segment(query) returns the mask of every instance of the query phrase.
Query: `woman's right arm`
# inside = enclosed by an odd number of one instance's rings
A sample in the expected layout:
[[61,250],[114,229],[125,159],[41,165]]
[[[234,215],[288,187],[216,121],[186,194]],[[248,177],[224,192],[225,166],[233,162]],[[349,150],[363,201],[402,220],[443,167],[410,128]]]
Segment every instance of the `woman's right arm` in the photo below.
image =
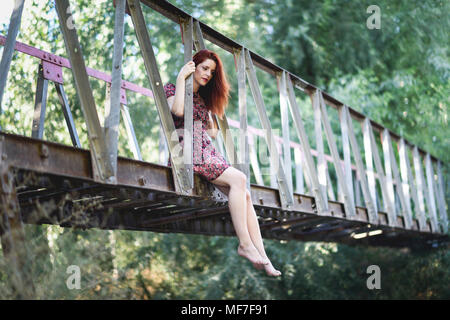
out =
[[189,61],[180,71],[177,78],[175,95],[168,98],[169,107],[172,113],[179,117],[184,117],[184,109],[185,87],[185,81],[188,76],[195,71],[195,65],[193,61]]

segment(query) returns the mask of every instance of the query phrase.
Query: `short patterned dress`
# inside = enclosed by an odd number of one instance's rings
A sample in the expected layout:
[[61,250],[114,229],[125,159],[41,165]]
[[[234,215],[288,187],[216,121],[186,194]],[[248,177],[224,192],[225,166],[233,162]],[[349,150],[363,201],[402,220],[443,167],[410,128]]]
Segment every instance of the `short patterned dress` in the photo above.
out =
[[[202,98],[198,93],[194,93],[193,98],[193,120],[194,124],[193,131],[193,168],[194,172],[199,174],[204,177],[209,181],[215,180],[217,178],[230,166],[222,155],[215,148],[207,132],[209,115],[208,110]],[[171,112],[175,127],[179,136],[179,141],[182,148],[183,148],[184,122],[184,117],[179,117],[172,113]],[[169,83],[164,86],[164,90],[167,98],[171,96],[175,95],[176,88],[174,84]],[[168,167],[172,165],[169,157]]]

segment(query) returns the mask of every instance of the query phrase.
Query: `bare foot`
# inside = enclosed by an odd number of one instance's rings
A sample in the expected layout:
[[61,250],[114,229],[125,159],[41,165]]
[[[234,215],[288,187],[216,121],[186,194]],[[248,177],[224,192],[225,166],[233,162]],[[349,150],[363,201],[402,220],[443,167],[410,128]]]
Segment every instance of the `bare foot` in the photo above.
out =
[[260,264],[257,264],[253,263],[253,265],[256,269],[260,270],[264,269],[264,266]]
[[268,264],[264,265],[265,270],[267,275],[270,276],[276,277],[281,275],[281,273],[280,271],[275,269],[270,261]]
[[263,259],[255,247],[252,245],[247,246],[239,245],[237,252],[241,256],[248,259],[249,260],[254,264],[261,265],[265,265],[265,264],[270,262],[269,260]]

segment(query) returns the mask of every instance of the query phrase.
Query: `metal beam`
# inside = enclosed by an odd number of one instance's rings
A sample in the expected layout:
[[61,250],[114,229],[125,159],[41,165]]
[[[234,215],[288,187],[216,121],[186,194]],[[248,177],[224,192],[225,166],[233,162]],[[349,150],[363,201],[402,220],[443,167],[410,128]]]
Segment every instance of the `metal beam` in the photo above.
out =
[[249,138],[247,112],[246,90],[245,67],[245,62],[244,47],[239,50],[234,50],[234,60],[235,58],[238,87],[239,118],[240,131],[239,140],[240,152],[240,156],[239,163],[241,164],[243,172],[247,175],[247,188],[250,189],[250,171]]
[[124,31],[124,23],[126,0],[116,0],[114,32],[113,54],[112,61],[113,65],[112,69],[111,92],[109,98],[109,103],[106,104],[105,113],[104,128],[107,150],[112,169],[114,174],[112,180],[116,181],[117,165],[118,143],[121,105],[120,101],[122,78],[122,61],[123,53]]
[[301,143],[300,144],[305,161],[307,177],[308,187],[310,191],[315,198],[318,213],[322,215],[330,215],[328,208],[328,204],[321,191],[317,173],[312,156],[307,134],[302,121],[298,105],[296,101],[293,84],[289,75],[287,75],[287,89],[289,101],[289,106],[296,130]]
[[405,226],[405,228],[410,229],[412,228],[412,217],[411,208],[409,203],[407,203],[408,198],[406,196],[403,189],[398,167],[395,157],[389,132],[386,129],[383,133],[383,142],[387,143],[387,151],[389,154],[389,159],[392,171],[394,176],[394,180],[396,185],[396,190],[401,204]]
[[[193,73],[186,78],[185,83],[184,106],[184,136],[183,140],[184,144],[183,149],[183,157],[185,168],[186,168],[190,186],[193,187],[193,134],[194,130],[193,113]],[[193,22],[192,17],[190,17],[181,21],[182,31],[183,29],[184,55],[184,64],[185,64],[192,60],[193,42]]]
[[364,122],[364,127],[367,132],[369,137],[370,147],[377,172],[380,183],[383,199],[384,204],[385,204],[389,220],[389,225],[393,227],[397,226],[397,221],[394,209],[393,204],[388,196],[386,180],[383,168],[381,164],[380,156],[379,155],[377,146],[370,121],[366,118]]
[[327,163],[324,157],[324,147],[323,140],[321,118],[320,103],[320,90],[316,90],[314,93],[310,94],[310,96],[312,103],[314,115],[314,129],[316,145],[317,153],[317,167],[319,186],[321,192],[326,204],[328,204],[327,189],[327,173]]
[[382,131],[380,139],[382,146],[384,158],[384,163],[386,188],[388,200],[391,204],[393,204],[392,208],[394,212],[394,216],[399,216],[396,204],[397,203],[394,191],[394,186],[392,177],[393,165],[393,159],[391,159],[391,154],[389,150],[389,144],[391,144],[390,137],[389,139],[388,133],[386,129]]
[[404,192],[407,198],[409,192],[408,187],[412,188],[410,193],[411,193],[415,208],[415,217],[417,218],[419,225],[419,230],[424,230],[427,228],[426,221],[425,213],[423,205],[423,200],[420,204],[418,193],[418,189],[415,182],[413,177],[410,163],[408,153],[408,147],[402,138],[399,143],[399,153],[400,159],[401,173],[403,181]]
[[[121,104],[121,114],[124,122],[128,137],[128,143],[134,157],[134,159],[142,161],[142,157],[137,139],[135,134],[134,127],[132,123],[130,115],[128,106]],[[164,165],[166,165],[165,162]]]
[[428,196],[426,197],[428,210],[431,219],[431,223],[433,227],[436,232],[440,232],[439,227],[437,216],[436,203],[435,199],[434,178],[434,171],[432,166],[431,159],[430,155],[427,153],[425,157],[425,164],[427,184],[427,189],[426,193]]
[[143,58],[148,78],[152,89],[168,147],[170,153],[175,186],[180,194],[189,194],[192,190],[193,186],[189,178],[189,174],[183,163],[183,157],[179,155],[180,150],[179,145],[179,138],[175,128],[163,87],[161,79],[149,35],[139,1],[135,0],[129,0],[128,2],[133,23]]
[[24,4],[24,0],[15,0],[14,7],[10,20],[7,36],[4,49],[2,54],[2,58],[0,64],[0,114],[2,109],[2,101],[9,71],[11,62],[15,47],[16,40],[20,27]]
[[71,64],[77,90],[87,127],[93,164],[93,171],[97,174],[100,181],[105,181],[114,182],[114,171],[111,162],[109,161],[106,143],[104,133],[99,120],[94,99],[81,48],[77,34],[68,0],[55,0],[55,3],[64,40]]
[[376,189],[376,184],[374,168],[373,163],[373,157],[370,137],[368,124],[370,124],[369,120],[365,120],[361,122],[363,134],[364,152],[365,156],[366,168],[366,173],[369,191],[370,196],[370,200],[373,204],[375,212],[378,212],[377,196]]
[[[348,136],[352,148],[360,183],[366,207],[368,211],[369,221],[372,223],[378,224],[379,222],[378,214],[376,208],[375,198],[372,197],[370,192],[365,169],[363,164],[362,157],[360,151],[353,128],[352,121],[347,106],[343,105],[342,111],[345,116],[347,120]],[[359,194],[359,190],[357,190],[357,195]]]
[[356,213],[354,203],[352,199],[348,190],[350,186],[346,184],[345,178],[342,169],[341,165],[341,161],[332,129],[329,121],[325,103],[320,92],[319,91],[320,106],[321,116],[327,138],[328,143],[333,159],[333,161],[341,191],[343,192],[344,204],[345,209],[346,217],[350,219],[355,219]]
[[448,220],[446,206],[445,202],[444,181],[442,173],[442,168],[441,161],[437,161],[437,185],[438,193],[437,191],[438,204],[441,220],[441,224],[443,229],[443,233],[447,233],[448,231]]
[[286,179],[285,171],[278,152],[277,146],[267,114],[263,99],[251,58],[247,49],[244,49],[245,54],[246,70],[248,80],[257,109],[260,121],[265,133],[266,142],[268,146],[270,155],[271,164],[278,166],[276,170],[282,208],[288,208],[292,207],[293,201],[293,195],[290,191]]
[[43,137],[46,108],[48,88],[48,80],[44,78],[43,73],[43,69],[42,64],[40,64],[38,74],[36,91],[35,98],[35,103],[33,116],[32,129],[32,137],[38,139],[42,139]]
[[347,185],[350,199],[351,203],[355,204],[354,190],[353,185],[353,175],[351,165],[351,152],[349,138],[349,126],[352,126],[351,119],[348,123],[347,114],[348,110],[344,110],[345,106],[341,106],[338,110],[341,129],[342,142],[343,146],[344,162],[344,170],[345,184]]
[[68,101],[67,96],[65,92],[62,84],[55,82],[55,87],[61,104],[64,116],[69,132],[73,146],[80,148],[81,148],[81,143],[79,139],[73,118]]
[[281,123],[282,130],[283,146],[283,152],[284,168],[286,168],[286,177],[288,186],[291,193],[293,193],[292,168],[291,154],[290,141],[290,137],[289,133],[290,129],[289,112],[288,104],[287,89],[286,79],[287,75],[284,70],[277,78],[278,81],[280,105]]

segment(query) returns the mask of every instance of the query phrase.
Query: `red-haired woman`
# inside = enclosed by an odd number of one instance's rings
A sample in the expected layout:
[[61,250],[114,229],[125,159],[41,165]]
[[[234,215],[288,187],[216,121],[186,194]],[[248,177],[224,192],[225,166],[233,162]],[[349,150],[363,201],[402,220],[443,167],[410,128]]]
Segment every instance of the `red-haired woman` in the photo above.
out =
[[[184,113],[185,81],[193,72],[193,115],[194,119],[193,140],[193,166],[194,172],[199,173],[216,186],[228,196],[228,203],[234,228],[239,239],[238,254],[250,260],[256,268],[260,269],[264,268],[267,274],[271,276],[278,276],[282,274],[273,267],[265,252],[257,217],[252,202],[250,193],[246,186],[246,175],[228,164],[225,159],[214,147],[208,135],[215,139],[218,129],[210,113],[218,115],[222,119],[226,107],[228,103],[229,91],[229,85],[227,81],[221,60],[215,52],[207,50],[202,50],[193,55],[193,60],[184,65],[177,76],[176,86],[168,82],[164,87],[176,129],[184,128]],[[177,130],[180,135],[180,144],[183,144],[183,130]]]

